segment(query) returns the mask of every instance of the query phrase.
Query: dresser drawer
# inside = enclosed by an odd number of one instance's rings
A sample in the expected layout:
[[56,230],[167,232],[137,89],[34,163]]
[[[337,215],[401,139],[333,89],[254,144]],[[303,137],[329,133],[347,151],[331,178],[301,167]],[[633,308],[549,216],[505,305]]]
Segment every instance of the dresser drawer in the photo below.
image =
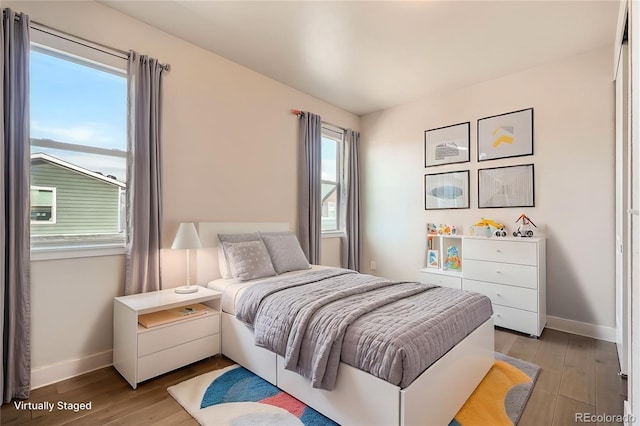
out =
[[538,262],[537,257],[537,246],[536,242],[530,241],[512,241],[484,239],[474,239],[470,238],[463,241],[463,257],[466,261],[470,259],[479,260],[494,261],[498,262],[537,266]]
[[532,335],[539,336],[538,331],[538,316],[536,313],[498,305],[493,305],[494,315],[494,325],[518,331]]
[[421,271],[419,273],[418,280],[420,283],[452,288],[461,289],[462,287],[462,279],[459,277],[450,276],[446,275],[430,273]]
[[220,334],[215,334],[192,341],[179,346],[175,346],[137,359],[137,383],[194,362],[220,353]]
[[538,310],[538,299],[537,290],[506,285],[464,279],[463,286],[464,290],[472,291],[483,294],[489,297],[494,304],[535,312]]
[[522,265],[472,260],[466,260],[464,267],[464,277],[473,280],[504,284],[528,288],[537,289],[538,275],[537,267]]
[[138,356],[141,357],[175,346],[214,334],[219,333],[219,313],[215,313],[171,323],[142,331],[138,335]]

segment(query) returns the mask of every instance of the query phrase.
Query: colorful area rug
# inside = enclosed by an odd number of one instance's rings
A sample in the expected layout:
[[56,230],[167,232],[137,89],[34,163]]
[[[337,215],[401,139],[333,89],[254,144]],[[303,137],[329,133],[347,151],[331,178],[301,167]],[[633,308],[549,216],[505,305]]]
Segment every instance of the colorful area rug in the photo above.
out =
[[[169,392],[185,410],[203,426],[243,425],[252,426],[262,425],[287,426],[291,425],[322,426],[336,425],[337,424],[291,396],[240,366],[235,365],[201,375],[168,388]],[[539,367],[501,354],[496,353],[496,361],[480,384],[448,426],[490,426],[516,425],[532,390],[539,371]]]

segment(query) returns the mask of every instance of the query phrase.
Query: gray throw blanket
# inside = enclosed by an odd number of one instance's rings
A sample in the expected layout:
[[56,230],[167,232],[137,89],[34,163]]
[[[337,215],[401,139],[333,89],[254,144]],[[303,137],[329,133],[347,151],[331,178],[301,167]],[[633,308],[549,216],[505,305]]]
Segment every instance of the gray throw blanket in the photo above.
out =
[[[314,271],[280,280],[256,284],[246,289],[238,303],[236,317],[253,328],[256,345],[266,348],[285,358],[285,369],[295,371],[310,379],[313,387],[330,390],[334,388],[339,364],[341,360],[397,385],[406,386],[430,365],[491,315],[491,306],[486,297],[472,293],[409,282],[397,282],[344,269],[330,269]],[[454,325],[447,324],[445,312],[453,309],[458,312],[480,301],[481,309],[470,309],[479,313],[467,321],[458,321],[466,315],[454,316]],[[432,327],[436,330],[436,336],[424,338]],[[451,338],[442,339],[441,333],[450,334]],[[468,299],[472,299],[471,304],[464,302]],[[458,328],[460,322],[466,325]]]

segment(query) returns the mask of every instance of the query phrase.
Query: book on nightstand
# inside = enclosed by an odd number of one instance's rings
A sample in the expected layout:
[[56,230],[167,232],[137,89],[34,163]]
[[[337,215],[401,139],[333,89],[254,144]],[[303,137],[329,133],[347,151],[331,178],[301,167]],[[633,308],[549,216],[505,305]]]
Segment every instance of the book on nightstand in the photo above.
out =
[[206,314],[209,310],[208,306],[201,304],[192,304],[186,306],[140,315],[138,317],[138,323],[145,327],[149,328],[172,322],[178,321],[189,318]]

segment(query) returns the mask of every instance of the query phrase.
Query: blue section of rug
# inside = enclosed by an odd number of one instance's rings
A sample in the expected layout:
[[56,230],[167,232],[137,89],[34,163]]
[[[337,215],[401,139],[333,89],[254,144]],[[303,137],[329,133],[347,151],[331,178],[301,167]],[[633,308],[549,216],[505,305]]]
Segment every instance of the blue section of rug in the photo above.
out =
[[243,368],[237,368],[225,373],[210,384],[203,397],[200,408],[204,408],[210,406],[223,403],[234,402],[256,402],[269,397],[276,395],[282,391],[273,385]]
[[282,391],[267,381],[240,367],[226,372],[214,380],[208,387],[204,394],[200,405],[200,409],[219,404],[238,402],[261,402],[282,408],[297,416],[304,426],[338,426],[336,423]]

